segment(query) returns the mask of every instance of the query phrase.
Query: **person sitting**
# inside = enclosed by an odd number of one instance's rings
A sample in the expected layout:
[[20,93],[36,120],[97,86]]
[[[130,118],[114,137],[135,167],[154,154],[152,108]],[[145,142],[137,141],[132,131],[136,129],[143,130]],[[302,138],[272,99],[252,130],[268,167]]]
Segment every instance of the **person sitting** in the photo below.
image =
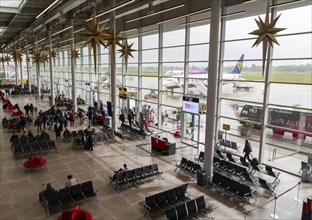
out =
[[113,172],[116,173],[117,173],[128,170],[127,165],[128,164],[124,164],[122,169],[121,167],[119,170]]
[[66,127],[63,133],[63,138],[65,139],[69,137],[70,137],[71,133],[70,132]]
[[14,131],[10,139],[10,143],[11,141],[12,143],[13,139],[19,139],[18,134],[17,136],[15,132]]
[[2,124],[3,126],[8,125],[8,120],[5,116],[2,120]]
[[44,199],[48,193],[52,192],[56,191],[55,190],[50,183],[48,183],[45,190],[41,191],[39,194],[39,201],[42,202],[44,201]]
[[30,131],[28,131],[28,137],[34,137],[33,133]]
[[68,175],[67,178],[68,179],[66,183],[65,182],[65,187],[69,187],[73,186],[77,184],[76,180],[72,175]]

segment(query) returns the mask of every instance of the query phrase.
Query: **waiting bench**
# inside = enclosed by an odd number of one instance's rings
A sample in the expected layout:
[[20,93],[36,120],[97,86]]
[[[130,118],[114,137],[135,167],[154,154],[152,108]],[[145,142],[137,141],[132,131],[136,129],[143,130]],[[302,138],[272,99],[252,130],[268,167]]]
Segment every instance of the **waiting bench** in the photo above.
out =
[[159,166],[155,163],[153,164],[137,168],[130,170],[121,171],[117,173],[112,176],[109,176],[110,180],[109,186],[110,185],[115,185],[114,189],[118,192],[120,192],[120,187],[123,185],[133,184],[141,180],[144,180],[148,178],[156,176],[161,177],[162,171],[157,167]]

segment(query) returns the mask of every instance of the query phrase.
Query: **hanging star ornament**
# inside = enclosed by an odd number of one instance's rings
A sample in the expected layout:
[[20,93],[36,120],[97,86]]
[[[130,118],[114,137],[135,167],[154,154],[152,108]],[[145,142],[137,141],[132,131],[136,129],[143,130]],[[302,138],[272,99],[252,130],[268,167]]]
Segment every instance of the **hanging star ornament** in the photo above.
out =
[[104,29],[106,24],[100,25],[99,24],[97,19],[96,16],[95,7],[93,13],[93,18],[91,22],[90,23],[86,23],[84,24],[86,31],[84,32],[80,32],[79,34],[84,36],[87,38],[85,42],[82,47],[90,43],[93,49],[94,64],[95,68],[95,72],[96,74],[97,54],[97,48],[101,43],[105,48],[106,46],[106,41],[104,37],[103,32]]
[[57,53],[53,48],[52,51],[51,49],[49,53],[50,55],[50,56],[53,60],[54,66],[55,64],[55,58],[57,58]]
[[11,57],[9,55],[5,55],[7,56],[4,56],[6,63],[7,61],[7,66],[9,66],[9,62],[11,61]]
[[258,37],[252,47],[257,46],[262,42],[263,42],[263,59],[262,74],[262,78],[264,74],[265,65],[265,61],[267,56],[268,45],[269,46],[273,47],[273,43],[279,44],[275,37],[276,33],[286,29],[287,28],[276,28],[274,27],[276,24],[281,14],[274,19],[274,20],[270,22],[269,15],[269,2],[268,0],[266,11],[265,22],[258,16],[259,17],[259,21],[255,19],[256,22],[259,29],[254,31],[248,34],[255,35],[259,36]]
[[125,63],[127,67],[128,61],[128,59],[130,55],[133,59],[134,58],[132,54],[132,52],[136,51],[130,47],[134,46],[133,45],[133,43],[129,45],[127,41],[124,41],[126,42],[122,45],[120,50],[118,50],[120,53],[121,51],[121,53],[120,57],[124,56],[125,58]]
[[74,59],[76,65],[76,59],[80,59],[79,58],[80,55],[79,50],[71,49],[70,52],[71,59]]
[[13,49],[11,53],[13,60],[15,63],[23,61],[22,60],[22,54],[21,50],[19,50]]
[[35,62],[37,69],[37,74],[39,74],[40,70],[40,63],[43,64],[45,64],[45,58],[46,60],[44,52],[38,49],[36,50],[34,50],[32,54],[32,60],[34,64]]

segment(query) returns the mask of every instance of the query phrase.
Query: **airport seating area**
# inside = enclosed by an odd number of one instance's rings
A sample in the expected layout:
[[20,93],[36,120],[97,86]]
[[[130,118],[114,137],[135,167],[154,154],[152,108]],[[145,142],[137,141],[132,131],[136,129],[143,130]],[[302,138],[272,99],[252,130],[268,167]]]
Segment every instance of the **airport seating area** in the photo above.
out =
[[37,135],[36,137],[28,137],[14,138],[11,140],[11,144],[13,153],[13,157],[16,158],[19,156],[24,157],[24,156],[33,155],[39,154],[39,153],[52,151],[57,152],[57,148],[55,142],[55,141],[50,140],[49,135],[45,133],[41,135]]
[[123,132],[124,131],[128,133],[123,133],[124,138],[129,139],[133,139],[133,137],[138,138],[143,137],[141,138],[145,138],[147,134],[144,130],[140,129],[137,127],[130,127],[130,125],[126,124],[122,124],[120,128]]
[[191,160],[185,159],[187,158],[182,157],[181,162],[178,164],[176,164],[176,167],[174,171],[175,173],[178,168],[180,173],[181,169],[182,170],[187,173],[192,175],[196,174],[198,170],[202,169],[201,165],[198,163]]
[[[234,160],[232,156],[227,152],[227,157],[232,159],[226,160],[225,157],[221,158],[217,156],[214,156],[213,161],[215,171],[226,175],[232,177],[232,179],[226,181],[232,181],[232,180],[236,181],[235,178],[239,181],[243,180],[245,183],[252,184],[254,188],[260,187],[268,191],[270,197],[274,192],[276,186],[275,182],[280,180],[278,178],[281,172],[274,171],[272,167],[265,165],[263,167],[255,163],[255,161],[252,161],[249,163],[246,162],[245,158],[241,157],[238,164],[238,160]],[[267,182],[269,181],[262,178],[264,177],[257,175],[259,176],[254,176],[258,171],[260,175],[264,174],[274,178],[273,182]]]
[[86,181],[88,182],[84,182],[81,184],[77,184],[73,186],[69,187],[66,187],[59,190],[47,193],[44,198],[42,204],[46,211],[49,216],[51,212],[57,210],[65,209],[71,207],[72,207],[78,202],[89,198],[93,198],[97,196],[97,194],[93,187],[93,185],[92,181]]
[[222,190],[222,192],[225,192],[234,197],[237,198],[243,202],[254,203],[256,202],[256,199],[253,194],[254,194],[255,190],[252,190],[250,186],[240,183],[240,181],[236,180],[224,175],[217,172],[214,172],[212,179],[212,184],[217,187],[217,188]]
[[150,196],[146,196],[144,201],[139,202],[140,205],[144,207],[146,212],[144,216],[149,216],[156,213],[160,212],[164,213],[166,210],[179,204],[181,204],[187,201],[191,200],[188,193],[187,192],[188,183],[181,185],[178,186],[165,191],[160,192]]
[[109,185],[118,192],[120,192],[120,187],[126,185],[132,184],[133,185],[138,182],[140,181],[144,181],[151,178],[152,177],[156,177],[154,176],[160,177],[163,179],[161,175],[163,171],[159,169],[157,163],[137,168],[131,170],[127,170],[116,172],[113,176],[109,176],[110,181]]
[[239,153],[240,151],[240,147],[237,143],[237,142],[227,140],[223,139],[221,139],[220,141],[219,139],[220,147],[223,147],[225,152],[227,147],[228,148],[229,148],[234,150]]
[[203,195],[196,198],[183,203],[176,206],[174,206],[170,208],[165,211],[167,219],[169,220],[180,219],[200,219],[201,217],[206,218],[208,214],[213,218],[214,218],[212,212],[219,207],[212,203],[207,205],[204,197]]
[[171,220],[176,219],[190,219],[204,217],[209,213],[213,218],[212,212],[218,207],[213,204],[208,204],[207,206],[203,195],[200,196],[194,199],[190,198],[190,196],[187,192],[188,183],[178,186],[155,194],[145,197],[144,201],[139,202],[140,205],[144,207],[146,212],[145,215],[149,217],[154,214],[158,213],[162,213],[166,215],[167,219]]

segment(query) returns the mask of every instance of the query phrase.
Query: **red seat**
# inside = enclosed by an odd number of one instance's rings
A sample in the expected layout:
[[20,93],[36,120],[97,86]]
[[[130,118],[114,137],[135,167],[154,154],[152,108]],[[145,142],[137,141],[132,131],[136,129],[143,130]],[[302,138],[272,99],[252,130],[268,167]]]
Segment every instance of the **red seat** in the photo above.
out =
[[12,116],[19,116],[23,115],[23,113],[18,111],[19,112],[12,112]]
[[77,205],[76,207],[70,210],[66,210],[56,219],[59,220],[92,220],[92,216],[90,212],[89,211],[80,209],[79,205],[78,207]]
[[46,162],[45,158],[44,160],[41,156],[36,156],[34,157],[30,157],[27,162],[26,160],[23,165],[23,166],[28,169],[33,168],[37,168],[45,166],[47,162]]

